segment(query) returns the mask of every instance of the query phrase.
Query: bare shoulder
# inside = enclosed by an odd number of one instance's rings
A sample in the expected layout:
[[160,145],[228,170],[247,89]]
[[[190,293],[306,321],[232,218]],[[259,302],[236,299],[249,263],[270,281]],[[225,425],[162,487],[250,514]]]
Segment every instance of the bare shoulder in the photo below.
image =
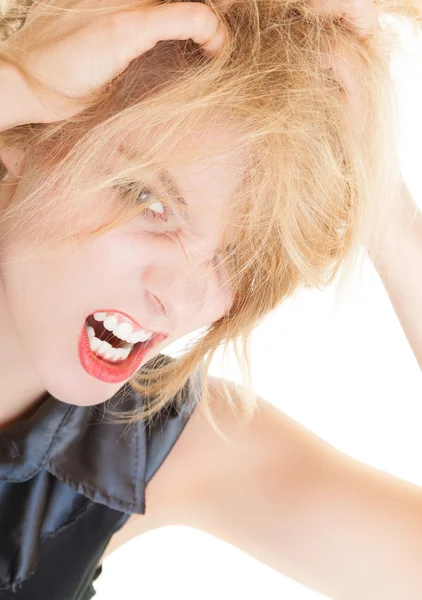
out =
[[146,511],[144,515],[132,514],[124,525],[111,539],[101,559],[100,563],[110,554],[126,542],[150,530],[183,520],[183,513],[188,511],[188,507],[200,500],[201,494],[210,493],[205,488],[206,481],[208,488],[218,487],[223,480],[224,472],[229,473],[231,464],[236,460],[236,451],[239,452],[239,444],[243,444],[243,455],[252,442],[252,437],[246,433],[250,428],[245,426],[230,409],[223,393],[220,379],[209,376],[210,403],[214,419],[226,436],[233,440],[229,443],[216,433],[203,414],[199,405],[194,411],[168,456],[146,487]]
[[[283,447],[287,465],[292,468],[295,453],[291,447],[298,426],[288,429],[294,422],[266,401],[259,399],[257,413],[249,423],[244,423],[229,406],[223,391],[222,380],[209,376],[210,405],[214,419],[226,439],[217,433],[206,418],[200,406],[195,409],[175,445],[146,488],[146,511],[144,515],[132,515],[123,527],[113,537],[101,560],[127,541],[155,528],[173,524],[189,524],[189,517],[193,516],[197,507],[215,503],[217,495],[224,490],[241,487],[247,474],[251,475],[257,469],[268,470],[268,460],[275,456],[280,457],[281,448],[274,449],[275,437]],[[284,423],[284,431],[280,431],[280,416]],[[299,455],[299,444],[295,454]],[[279,461],[273,468],[279,468]]]
[[301,425],[267,401],[258,397],[257,412],[248,423],[243,422],[227,402],[221,378],[209,377],[210,402],[213,418],[224,436],[219,435],[208,421],[200,406],[196,408],[168,456],[146,488],[146,513],[139,518],[138,529],[157,527],[185,522],[195,513],[195,507],[216,503],[217,497],[229,489],[233,497],[252,481],[258,473],[270,480],[272,469],[276,479],[283,478],[286,493],[293,473],[297,482],[298,474],[304,470],[304,466],[319,447],[324,448],[324,442]]
[[258,398],[258,408],[252,420],[246,423],[234,412],[227,401],[220,378],[209,377],[210,405],[214,420],[224,436],[218,435],[198,405],[167,458],[147,487],[146,494],[146,518],[157,526],[172,524],[188,524],[198,508],[217,503],[217,498],[229,490],[233,497],[243,492],[243,488],[256,473],[282,468],[294,472],[299,462],[304,460],[305,445],[301,436],[306,436],[307,430],[262,398]]

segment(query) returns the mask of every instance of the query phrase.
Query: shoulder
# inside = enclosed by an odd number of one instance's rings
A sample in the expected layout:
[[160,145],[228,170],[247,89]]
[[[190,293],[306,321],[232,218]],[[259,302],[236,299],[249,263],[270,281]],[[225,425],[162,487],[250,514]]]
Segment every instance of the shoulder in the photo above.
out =
[[[233,496],[240,495],[253,481],[258,485],[257,474],[283,468],[289,470],[297,466],[298,461],[305,458],[303,441],[300,435],[307,431],[268,402],[258,397],[256,412],[249,422],[242,421],[232,408],[226,397],[223,380],[209,376],[208,382],[212,415],[223,436],[216,431],[207,419],[200,404],[196,407],[184,429],[168,456],[146,488],[146,513],[143,517],[157,524],[156,526],[187,523],[186,519],[194,514],[196,506],[218,506],[218,499],[223,492],[229,490]],[[224,381],[235,394],[242,389]]]
[[[200,403],[196,406],[182,432],[163,463],[147,485],[145,495],[145,515],[132,515],[122,530],[113,536],[113,548],[107,549],[107,554],[125,542],[152,529],[170,525],[184,525],[210,531],[209,519],[219,520],[223,512],[229,514],[233,509],[239,517],[241,510],[248,512],[253,505],[258,512],[262,503],[263,490],[276,481],[280,483],[286,496],[294,496],[293,488],[299,489],[300,474],[305,474],[304,464],[312,453],[306,443],[307,433],[305,429],[268,402],[258,397],[256,413],[249,422],[243,422],[231,407],[227,399],[223,380],[209,376],[207,382],[210,392],[210,407],[215,421],[223,436],[216,432],[206,417]],[[232,393],[242,390],[225,381]]]

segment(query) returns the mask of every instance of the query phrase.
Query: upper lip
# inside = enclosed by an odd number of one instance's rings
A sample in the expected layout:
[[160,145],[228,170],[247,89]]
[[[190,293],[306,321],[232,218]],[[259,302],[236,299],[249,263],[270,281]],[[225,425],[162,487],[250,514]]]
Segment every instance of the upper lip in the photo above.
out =
[[163,331],[156,331],[150,328],[145,327],[141,325],[132,317],[128,314],[121,311],[118,311],[114,309],[99,309],[87,316],[91,316],[95,313],[105,312],[104,313],[120,315],[124,317],[130,321],[137,329],[142,329],[142,330],[151,332],[156,335],[170,336],[169,332]]

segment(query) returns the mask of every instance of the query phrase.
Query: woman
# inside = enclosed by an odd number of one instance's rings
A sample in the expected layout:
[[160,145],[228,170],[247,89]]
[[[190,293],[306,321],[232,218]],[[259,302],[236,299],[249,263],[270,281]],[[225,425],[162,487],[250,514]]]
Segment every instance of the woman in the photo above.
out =
[[[328,283],[342,266],[352,264],[359,245],[365,243],[381,273],[393,269],[391,298],[418,359],[422,363],[420,301],[422,293],[417,273],[422,261],[420,215],[401,183],[393,148],[391,93],[388,76],[389,34],[377,28],[373,4],[328,10],[305,3],[247,2],[219,4],[154,3],[96,5],[88,2],[17,3],[6,15],[0,75],[3,179],[0,202],[2,406],[0,598],[88,599],[96,593],[91,585],[103,557],[128,539],[152,528],[172,523],[194,526],[228,541],[292,578],[334,599],[421,598],[421,489],[347,458],[251,392],[205,375],[216,347],[232,340],[245,341],[254,324],[300,286]],[[169,342],[198,329],[202,333],[181,357],[171,360],[160,353]],[[416,5],[382,3],[380,7],[418,15]],[[103,408],[119,419],[105,423]],[[386,221],[379,230],[381,200]]]

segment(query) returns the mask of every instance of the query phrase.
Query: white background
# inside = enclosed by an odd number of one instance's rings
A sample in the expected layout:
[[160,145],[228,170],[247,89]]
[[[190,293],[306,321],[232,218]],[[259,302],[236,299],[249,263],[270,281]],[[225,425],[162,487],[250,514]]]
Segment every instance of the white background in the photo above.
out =
[[[383,286],[371,263],[367,261],[361,280],[355,277],[345,298],[336,302],[335,286],[323,291],[302,291],[267,318],[254,334],[251,352],[255,391],[342,451],[362,461],[422,486],[422,375]],[[168,527],[151,531],[127,543],[104,561],[102,576],[94,583],[98,600],[172,599],[197,600],[240,598],[251,599],[322,600],[322,596],[290,580],[228,544],[196,530],[180,527]],[[411,29],[406,25],[403,30],[409,54],[396,56],[392,64],[392,71],[397,83],[401,107],[402,127],[401,156],[404,175],[418,204],[422,208],[421,154],[422,120],[422,39],[411,39]],[[237,379],[237,373],[224,370],[225,377]],[[216,360],[212,372],[220,375],[220,365]]]

